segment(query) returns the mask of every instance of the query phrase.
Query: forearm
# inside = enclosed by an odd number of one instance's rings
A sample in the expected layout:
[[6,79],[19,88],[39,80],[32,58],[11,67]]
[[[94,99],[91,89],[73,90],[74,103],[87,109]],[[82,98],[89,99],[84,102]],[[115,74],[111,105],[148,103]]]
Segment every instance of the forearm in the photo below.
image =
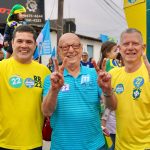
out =
[[115,95],[113,91],[114,90],[110,91],[112,92],[104,93],[104,96],[106,108],[108,108],[112,110],[115,110],[117,107],[117,100]]
[[46,116],[51,116],[51,115],[54,111],[56,107],[57,101],[58,91],[54,90],[51,89],[53,88],[51,88],[48,93],[48,94],[43,100],[42,107],[42,111],[45,117]]
[[102,117],[101,121],[101,125],[104,127],[106,127],[106,119],[105,121]]

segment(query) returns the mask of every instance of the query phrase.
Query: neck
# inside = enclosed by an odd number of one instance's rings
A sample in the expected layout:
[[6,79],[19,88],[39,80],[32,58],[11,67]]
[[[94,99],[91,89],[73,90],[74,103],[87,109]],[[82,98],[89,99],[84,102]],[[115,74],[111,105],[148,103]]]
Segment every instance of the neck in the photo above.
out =
[[76,66],[74,65],[71,65],[67,66],[67,69],[69,73],[70,74],[74,77],[77,77],[79,75],[80,69],[80,65]]
[[131,73],[134,72],[139,69],[142,64],[142,62],[140,61],[136,63],[125,63],[125,70],[127,73]]
[[82,62],[87,63],[89,61],[83,61],[82,59]]

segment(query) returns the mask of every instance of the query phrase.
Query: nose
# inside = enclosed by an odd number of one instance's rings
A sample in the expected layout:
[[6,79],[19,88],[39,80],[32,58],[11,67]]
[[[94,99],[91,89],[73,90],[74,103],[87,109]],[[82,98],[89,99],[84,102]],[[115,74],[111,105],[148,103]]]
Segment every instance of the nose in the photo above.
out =
[[24,41],[25,42],[22,42],[21,46],[23,47],[27,47],[28,44]]
[[129,42],[128,49],[132,49],[131,50],[133,49],[133,45],[134,44],[130,43]]
[[67,51],[71,52],[75,51],[74,50],[72,46],[73,45],[69,45],[69,50]]

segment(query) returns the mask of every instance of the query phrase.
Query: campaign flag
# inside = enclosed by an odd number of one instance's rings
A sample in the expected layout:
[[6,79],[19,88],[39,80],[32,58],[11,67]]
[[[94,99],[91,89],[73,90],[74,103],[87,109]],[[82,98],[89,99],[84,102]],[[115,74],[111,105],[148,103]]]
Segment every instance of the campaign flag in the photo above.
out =
[[56,58],[56,50],[54,45],[51,55],[51,58]]
[[104,42],[108,41],[108,36],[103,34],[100,34],[100,39],[103,43]]
[[43,28],[38,37],[36,41],[37,43],[37,47],[34,53],[33,58],[34,60],[38,58],[39,56],[44,55],[50,55],[51,53],[51,44],[50,29],[50,21],[48,20],[47,19],[46,23]]
[[100,40],[103,42],[109,41],[113,42],[117,42],[117,40],[113,37],[107,36],[109,35],[100,34]]

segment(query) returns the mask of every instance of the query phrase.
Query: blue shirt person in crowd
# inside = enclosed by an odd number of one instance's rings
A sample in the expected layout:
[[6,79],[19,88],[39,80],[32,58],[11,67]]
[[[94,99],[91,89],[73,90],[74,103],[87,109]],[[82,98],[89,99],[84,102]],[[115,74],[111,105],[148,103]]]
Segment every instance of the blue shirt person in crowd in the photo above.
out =
[[90,68],[93,68],[94,67],[92,63],[91,64],[92,59],[91,57],[88,62],[88,58],[88,51],[87,53],[86,51],[82,53],[82,58],[81,62],[82,66],[86,66]]
[[82,54],[82,46],[80,40],[78,36],[72,33],[67,33],[62,35],[59,41],[58,46],[58,53],[63,62],[62,66],[58,67],[58,63],[55,59],[55,71],[51,75],[47,77],[44,83],[44,90],[43,94],[44,98],[43,101],[42,110],[45,116],[51,116],[51,126],[53,130],[52,132],[51,145],[51,150],[84,150],[82,149],[91,150],[106,150],[105,145],[105,141],[103,136],[99,114],[100,108],[100,97],[102,92],[99,86],[99,79],[96,72],[94,68],[90,68],[80,65],[80,62]]

